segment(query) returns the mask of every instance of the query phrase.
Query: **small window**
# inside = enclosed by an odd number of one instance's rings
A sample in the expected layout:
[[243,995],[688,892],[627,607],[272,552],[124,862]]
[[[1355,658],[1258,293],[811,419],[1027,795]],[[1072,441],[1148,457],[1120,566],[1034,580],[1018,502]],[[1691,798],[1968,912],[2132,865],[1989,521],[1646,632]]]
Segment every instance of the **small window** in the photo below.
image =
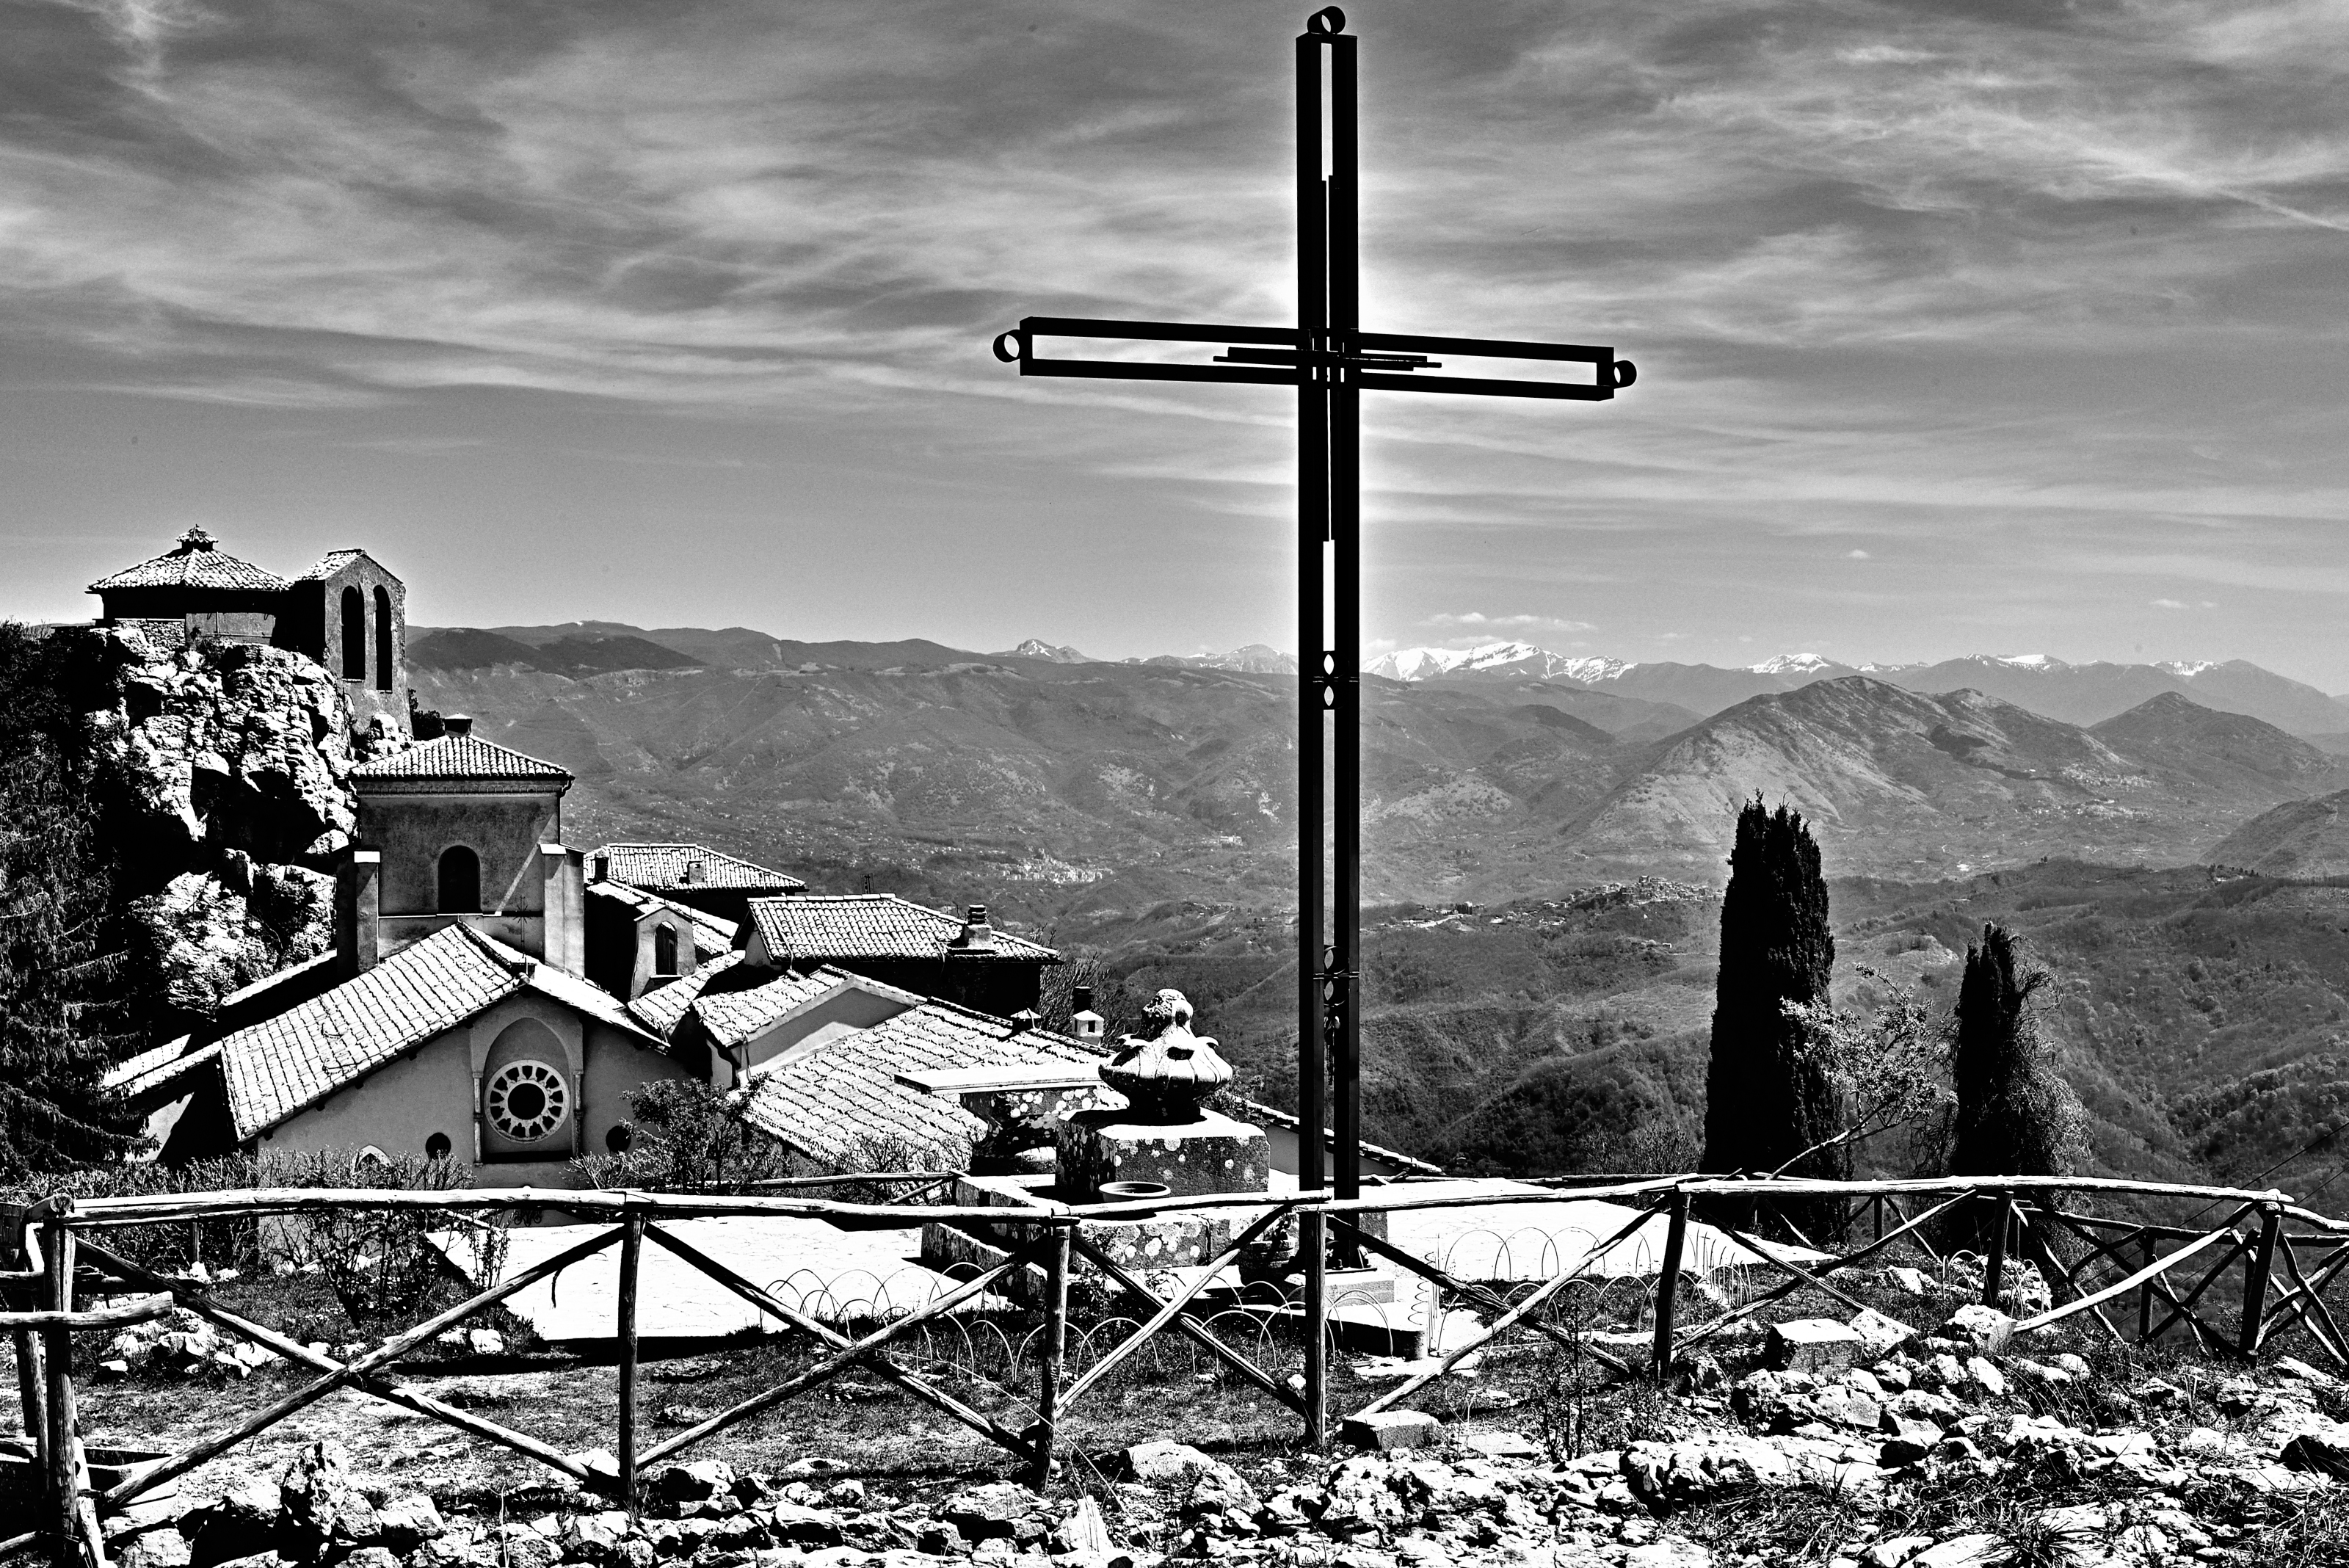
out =
[[375,688],[380,691],[390,691],[393,688],[394,628],[390,598],[387,589],[379,585],[373,591],[374,613]]
[[356,587],[345,587],[340,595],[342,676],[347,679],[364,680],[367,674],[367,628],[363,597]]
[[447,848],[440,857],[438,875],[438,911],[443,913],[477,913],[481,911],[479,859],[474,851],[462,845]]
[[451,1155],[453,1146],[450,1137],[445,1132],[435,1132],[427,1138],[424,1147],[427,1159],[436,1161],[446,1159]]
[[660,977],[673,977],[678,973],[678,941],[676,928],[665,924],[656,928],[653,945],[654,950],[653,973]]
[[608,1152],[615,1155],[624,1155],[629,1151],[633,1144],[633,1128],[630,1123],[621,1122],[609,1128],[605,1136],[605,1145]]

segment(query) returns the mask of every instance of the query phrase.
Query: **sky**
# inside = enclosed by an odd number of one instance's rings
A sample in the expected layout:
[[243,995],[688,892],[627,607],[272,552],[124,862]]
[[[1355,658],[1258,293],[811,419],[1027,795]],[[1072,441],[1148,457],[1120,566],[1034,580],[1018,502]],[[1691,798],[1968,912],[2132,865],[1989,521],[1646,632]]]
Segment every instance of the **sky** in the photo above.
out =
[[[205,524],[228,550],[289,576],[331,547],[363,544],[406,579],[415,624],[749,625],[791,639],[926,637],[984,650],[1038,637],[1107,658],[1293,643],[1293,395],[1273,389],[1021,379],[987,345],[1025,314],[1293,322],[1289,46],[1309,7],[1258,0],[470,4],[13,0],[0,79],[0,616],[84,618],[83,585]],[[2321,3],[1371,3],[1346,6],[1362,43],[1363,324],[1380,329],[1612,344],[1640,379],[1608,404],[1365,395],[1365,649],[1521,638],[1562,652],[1734,664],[1804,650],[1857,663],[2038,650],[2066,659],[2248,659],[2333,691],[2349,691],[2349,5]]]

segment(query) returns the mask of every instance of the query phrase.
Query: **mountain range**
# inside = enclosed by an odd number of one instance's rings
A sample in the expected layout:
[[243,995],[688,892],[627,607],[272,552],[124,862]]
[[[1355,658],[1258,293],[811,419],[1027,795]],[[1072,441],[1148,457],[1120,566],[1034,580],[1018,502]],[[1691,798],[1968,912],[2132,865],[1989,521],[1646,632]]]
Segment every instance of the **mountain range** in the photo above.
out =
[[[978,654],[926,641],[801,643],[754,632],[574,624],[413,632],[409,651],[421,703],[475,714],[480,732],[569,766],[581,778],[568,805],[573,836],[695,837],[725,843],[829,887],[848,878],[941,901],[997,901],[1031,919],[1110,926],[1174,899],[1266,913],[1286,903],[1295,824],[1292,679],[1193,660],[1093,661],[1025,651]],[[1825,674],[1707,711],[1634,693],[1622,680],[1584,683],[1485,670],[1466,678],[1364,680],[1365,895],[1373,899],[1485,900],[1546,894],[1581,882],[1654,872],[1716,884],[1736,802],[1759,791],[1806,813],[1837,874],[1926,880],[2060,854],[2128,865],[2199,860],[2263,811],[2349,788],[2349,763],[2272,723],[2168,690],[2087,726],[1973,689],[1933,694],[1872,675]]]
[[2185,695],[2201,706],[2254,716],[2294,734],[2327,737],[2336,749],[2349,750],[2349,706],[2317,689],[2246,661],[2075,664],[2039,654],[1988,655],[1908,665],[1844,664],[1813,654],[1785,655],[1743,668],[1561,656],[1524,642],[1495,642],[1467,649],[1421,648],[1383,654],[1365,663],[1364,671],[1401,680],[1562,680],[1711,713],[1757,694],[1790,691],[1819,681],[1861,674],[1921,692],[1973,690],[2073,724],[2095,724],[2166,691]]

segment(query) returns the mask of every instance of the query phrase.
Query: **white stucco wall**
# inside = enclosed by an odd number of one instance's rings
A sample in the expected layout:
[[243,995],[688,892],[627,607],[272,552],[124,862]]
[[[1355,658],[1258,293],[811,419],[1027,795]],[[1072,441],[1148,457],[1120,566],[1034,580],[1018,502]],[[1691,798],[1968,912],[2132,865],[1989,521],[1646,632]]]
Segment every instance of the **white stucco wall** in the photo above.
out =
[[[372,1145],[388,1155],[424,1155],[427,1141],[435,1131],[449,1135],[456,1158],[475,1163],[477,1185],[554,1184],[576,1147],[600,1154],[611,1127],[628,1118],[627,1094],[643,1082],[687,1075],[665,1055],[640,1047],[632,1036],[537,993],[526,992],[507,999],[263,1135],[262,1150],[352,1151]],[[524,1017],[544,1023],[563,1047],[562,1068],[574,1092],[574,1115],[549,1138],[513,1151],[518,1159],[499,1159],[492,1147],[476,1160],[477,1075],[506,1026]]]

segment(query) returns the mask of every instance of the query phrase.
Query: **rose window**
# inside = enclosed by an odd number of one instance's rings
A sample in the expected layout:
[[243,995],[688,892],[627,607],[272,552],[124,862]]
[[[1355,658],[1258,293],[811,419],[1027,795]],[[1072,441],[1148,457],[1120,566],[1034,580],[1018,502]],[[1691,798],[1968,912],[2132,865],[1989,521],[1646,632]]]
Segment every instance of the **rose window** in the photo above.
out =
[[563,1123],[567,1111],[568,1090],[560,1074],[541,1061],[524,1060],[509,1064],[492,1077],[486,1095],[487,1115],[492,1126],[501,1134],[516,1141],[532,1142],[545,1137]]

